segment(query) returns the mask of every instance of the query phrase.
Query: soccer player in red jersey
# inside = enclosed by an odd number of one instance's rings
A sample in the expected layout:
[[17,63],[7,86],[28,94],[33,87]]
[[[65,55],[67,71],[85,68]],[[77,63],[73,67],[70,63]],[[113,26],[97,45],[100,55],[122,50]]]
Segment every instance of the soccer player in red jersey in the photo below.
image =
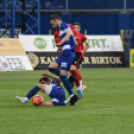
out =
[[[89,42],[87,38],[88,37],[86,37],[82,34],[80,32],[81,28],[81,24],[77,22],[75,23],[74,24],[74,25],[76,29],[79,34],[78,33],[78,37],[76,37],[77,42],[78,44],[81,48],[81,56],[79,60],[79,63],[77,65],[77,69],[79,72],[80,73],[79,69],[80,65],[82,62],[84,58],[85,53],[88,49],[90,47]],[[82,89],[81,87],[82,90],[86,89],[86,86],[82,80]],[[85,43],[85,48],[84,46]]]

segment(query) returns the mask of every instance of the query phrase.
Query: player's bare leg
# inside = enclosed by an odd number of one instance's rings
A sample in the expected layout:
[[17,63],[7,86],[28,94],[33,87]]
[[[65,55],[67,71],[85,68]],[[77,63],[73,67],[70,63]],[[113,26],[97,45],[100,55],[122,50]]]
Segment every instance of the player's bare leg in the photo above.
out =
[[54,61],[49,65],[49,68],[53,68],[56,69],[60,66]]
[[64,70],[60,70],[60,75],[66,75],[64,76],[68,75],[69,71]]
[[58,69],[59,65],[60,64],[57,64],[54,60],[49,66],[48,70],[52,73],[53,73],[58,76],[60,75],[60,70]]
[[38,88],[39,86],[39,91],[40,91],[44,93],[45,93],[45,85],[43,84],[37,84]]

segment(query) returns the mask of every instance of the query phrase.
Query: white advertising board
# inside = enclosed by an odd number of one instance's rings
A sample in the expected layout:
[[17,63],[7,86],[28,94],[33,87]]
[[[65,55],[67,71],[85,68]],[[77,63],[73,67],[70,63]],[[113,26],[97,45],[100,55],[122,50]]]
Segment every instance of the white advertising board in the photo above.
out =
[[11,55],[9,56],[0,56],[0,71],[14,71],[29,70],[33,70],[32,66],[27,56],[25,55],[14,55],[16,56]]
[[[57,50],[57,48],[53,48],[54,43],[55,45],[54,36],[44,35],[45,36],[29,35],[20,35],[19,38],[21,43],[23,47],[26,52],[31,52],[29,51],[34,52],[43,52],[47,51],[47,52],[51,51],[49,52],[56,52]],[[123,47],[121,42],[120,35],[115,35],[107,36],[108,35],[99,36],[101,35],[97,36],[93,36],[87,35],[89,36],[85,36],[87,37],[89,41],[90,47],[88,50],[88,52],[98,52],[96,51],[100,52],[107,51],[111,52],[116,51],[123,51]]]

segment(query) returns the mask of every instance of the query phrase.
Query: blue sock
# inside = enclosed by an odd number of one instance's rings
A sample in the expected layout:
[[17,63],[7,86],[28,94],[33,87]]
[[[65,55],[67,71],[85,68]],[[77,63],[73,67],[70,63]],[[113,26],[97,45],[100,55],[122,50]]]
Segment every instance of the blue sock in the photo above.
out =
[[62,106],[66,104],[63,102],[51,102],[56,106]]
[[33,90],[32,88],[26,96],[28,99],[29,99],[36,94],[39,90],[38,86],[34,86],[36,87],[33,87]]
[[60,76],[61,81],[63,82],[64,86],[67,90],[69,92],[69,96],[70,95],[74,94],[73,89],[72,91],[71,85],[67,77],[68,76]]
[[51,72],[57,75],[58,77],[60,73],[60,70],[58,69],[48,68],[50,72]]

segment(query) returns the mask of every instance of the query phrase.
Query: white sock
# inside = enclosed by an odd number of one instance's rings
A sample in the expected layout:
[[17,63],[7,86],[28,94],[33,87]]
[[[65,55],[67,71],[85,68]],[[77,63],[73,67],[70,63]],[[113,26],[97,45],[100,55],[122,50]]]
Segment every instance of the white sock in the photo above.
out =
[[63,102],[66,104],[68,104],[70,102],[70,98],[69,98]]
[[26,103],[29,99],[27,98],[29,97],[26,97],[24,99]]
[[71,95],[69,96],[72,97],[75,95],[73,94]]
[[70,75],[68,73],[67,77],[69,80]]

